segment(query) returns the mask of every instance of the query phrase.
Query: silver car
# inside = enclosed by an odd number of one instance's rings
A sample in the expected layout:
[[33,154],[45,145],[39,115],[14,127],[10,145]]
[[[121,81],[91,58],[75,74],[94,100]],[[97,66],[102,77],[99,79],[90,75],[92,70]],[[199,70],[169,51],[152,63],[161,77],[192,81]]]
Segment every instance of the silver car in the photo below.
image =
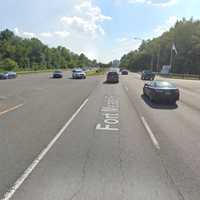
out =
[[16,72],[9,71],[11,72],[5,72],[0,74],[0,79],[12,79],[17,77],[17,76]]
[[72,72],[72,78],[75,79],[86,79],[86,73],[81,69],[74,69]]

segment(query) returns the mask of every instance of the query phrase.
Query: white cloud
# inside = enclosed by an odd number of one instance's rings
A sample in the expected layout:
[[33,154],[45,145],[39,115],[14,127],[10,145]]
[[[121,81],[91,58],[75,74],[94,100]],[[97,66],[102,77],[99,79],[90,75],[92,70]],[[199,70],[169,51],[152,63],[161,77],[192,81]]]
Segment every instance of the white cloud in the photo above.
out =
[[155,28],[153,32],[154,32],[154,36],[159,36],[163,33],[167,31],[172,27],[174,26],[178,19],[178,17],[176,16],[170,16],[167,20],[163,25],[159,25]]
[[21,33],[23,37],[27,38],[31,38],[36,37],[36,34],[31,32],[23,32]]
[[30,38],[37,37],[41,39],[48,38],[52,38],[54,37],[58,39],[61,38],[65,38],[69,36],[70,34],[70,33],[66,31],[62,31],[46,32],[37,33],[27,32],[21,32],[17,27],[15,28],[14,29],[14,33],[19,36],[25,38]]
[[53,34],[51,32],[43,32],[38,35],[41,37],[49,38],[53,37]]
[[[102,42],[107,38],[103,35],[106,35],[106,31],[103,26],[105,22],[109,21],[113,18],[104,14],[101,8],[97,5],[91,0],[81,0],[73,2],[73,6],[70,6],[70,8],[66,8],[66,10],[71,9],[70,14],[61,16],[55,25],[55,30],[51,31],[47,30],[43,32],[39,32],[31,34],[25,34],[30,37],[34,35],[45,43],[52,47],[60,45],[68,48],[72,51],[78,53],[83,53],[92,59],[97,58],[95,59],[108,62],[109,58],[105,58],[105,51],[104,53],[105,48]],[[21,37],[25,37],[23,31],[16,28],[15,33]],[[110,56],[110,49],[108,53]]]
[[19,33],[19,29],[17,27],[15,28],[14,29],[14,33],[17,35],[21,34]]
[[31,32],[20,32],[18,28],[16,28],[18,27],[14,28],[14,33],[19,36],[26,38],[31,38],[36,37],[36,34]]
[[139,3],[150,5],[162,7],[166,7],[175,5],[178,1],[179,0],[128,0],[128,2],[132,4]]
[[116,44],[112,51],[112,59],[119,58],[120,58],[125,54],[126,54],[131,51],[138,49],[138,48],[140,45],[142,41],[141,40],[137,40],[132,37],[120,37],[122,38],[118,38],[114,41],[116,41]]
[[102,23],[107,20],[111,20],[112,18],[109,16],[103,15],[101,9],[97,6],[92,5],[92,2],[88,0],[84,1],[78,5],[75,6],[75,15],[71,16],[67,16],[61,17],[61,19],[60,20],[67,30],[68,29],[69,29],[74,32],[84,33],[84,34],[92,36],[94,38],[100,34],[101,35],[105,35],[105,31],[102,26]]
[[69,32],[65,31],[55,31],[53,34],[58,37],[65,38],[69,36],[71,34]]

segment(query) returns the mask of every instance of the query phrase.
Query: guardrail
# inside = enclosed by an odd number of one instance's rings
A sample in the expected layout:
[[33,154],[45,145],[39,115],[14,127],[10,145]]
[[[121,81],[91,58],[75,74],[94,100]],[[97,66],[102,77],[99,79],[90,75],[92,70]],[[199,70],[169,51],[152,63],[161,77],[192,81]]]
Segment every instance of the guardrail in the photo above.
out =
[[200,80],[200,75],[188,74],[174,74],[176,73],[163,74],[157,73],[157,75],[158,75],[165,78],[174,78],[185,79],[189,79]]

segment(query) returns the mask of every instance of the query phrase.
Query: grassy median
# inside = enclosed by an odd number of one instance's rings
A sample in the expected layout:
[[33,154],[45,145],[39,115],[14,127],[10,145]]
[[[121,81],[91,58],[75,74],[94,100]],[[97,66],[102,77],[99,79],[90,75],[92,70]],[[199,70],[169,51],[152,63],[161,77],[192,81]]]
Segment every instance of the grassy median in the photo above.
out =
[[101,69],[97,69],[99,70],[92,70],[87,72],[86,75],[89,76],[95,76],[104,75],[105,74],[105,70]]

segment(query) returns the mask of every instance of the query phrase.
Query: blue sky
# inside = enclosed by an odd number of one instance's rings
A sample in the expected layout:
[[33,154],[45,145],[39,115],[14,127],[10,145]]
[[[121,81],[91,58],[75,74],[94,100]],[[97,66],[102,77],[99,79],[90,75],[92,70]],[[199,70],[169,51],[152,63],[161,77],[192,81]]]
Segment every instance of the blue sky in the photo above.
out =
[[135,37],[146,39],[158,36],[175,24],[177,19],[193,17],[195,19],[200,19],[200,11],[199,13],[200,4],[200,0],[128,0],[58,0],[54,1],[46,0],[6,0],[1,2],[0,23],[0,30],[7,28],[11,29],[18,35],[22,37],[36,37],[50,46],[55,46],[62,45],[77,53],[84,53],[91,58],[106,62],[110,61],[116,58],[120,58],[123,54],[135,49],[140,45],[141,41],[133,39]]

